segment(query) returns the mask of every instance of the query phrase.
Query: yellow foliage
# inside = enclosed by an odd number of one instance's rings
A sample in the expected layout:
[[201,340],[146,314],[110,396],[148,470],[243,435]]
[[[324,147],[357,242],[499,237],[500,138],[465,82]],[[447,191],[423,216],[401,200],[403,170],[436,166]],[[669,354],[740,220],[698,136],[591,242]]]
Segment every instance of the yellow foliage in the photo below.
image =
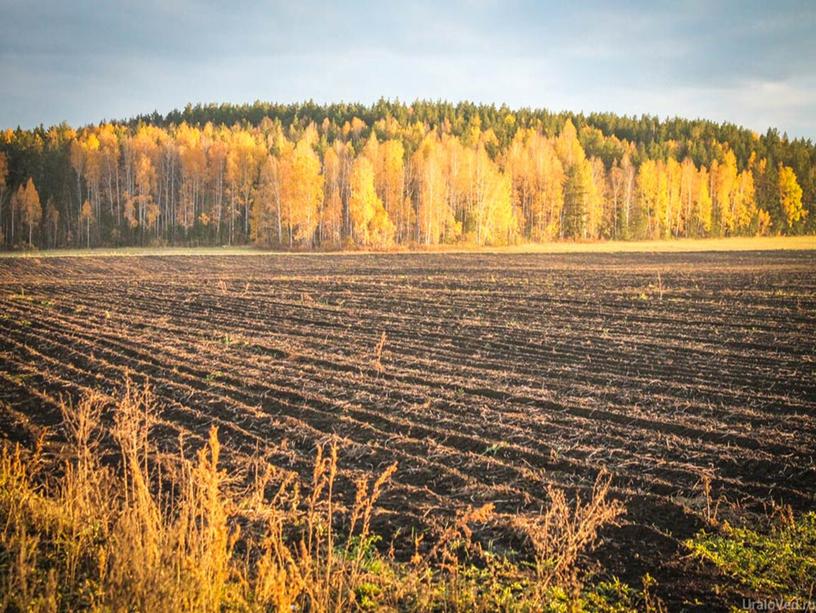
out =
[[389,245],[393,242],[394,228],[375,189],[375,179],[373,165],[367,157],[361,155],[354,163],[352,167],[350,183],[349,214],[354,234],[361,245],[366,246],[384,247]]
[[780,165],[778,175],[778,181],[779,195],[781,208],[784,214],[784,219],[788,227],[792,227],[794,224],[807,216],[807,211],[803,209],[802,200],[803,192],[797,180],[795,173],[792,168],[784,165]]

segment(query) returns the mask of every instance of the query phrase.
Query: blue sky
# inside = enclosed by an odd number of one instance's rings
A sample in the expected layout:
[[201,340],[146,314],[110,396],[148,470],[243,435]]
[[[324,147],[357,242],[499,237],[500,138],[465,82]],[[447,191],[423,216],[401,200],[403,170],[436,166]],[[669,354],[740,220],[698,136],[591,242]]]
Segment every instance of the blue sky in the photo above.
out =
[[180,0],[102,1],[76,0],[0,0],[0,128],[66,122],[76,125],[181,107],[188,102],[314,101],[373,101],[381,97],[410,101],[419,98],[461,100],[578,111],[608,111],[733,121],[764,133],[770,125],[791,135],[816,139],[816,1],[804,1],[580,2],[562,3],[488,0],[378,2],[354,1],[227,2]]

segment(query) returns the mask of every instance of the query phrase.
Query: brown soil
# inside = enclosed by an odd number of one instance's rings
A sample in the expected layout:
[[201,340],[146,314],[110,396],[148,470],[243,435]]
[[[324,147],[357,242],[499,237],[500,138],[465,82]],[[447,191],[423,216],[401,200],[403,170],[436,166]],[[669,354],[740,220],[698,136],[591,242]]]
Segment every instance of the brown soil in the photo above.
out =
[[59,424],[59,399],[73,399],[89,388],[114,392],[127,374],[136,381],[149,377],[162,409],[161,440],[171,450],[181,436],[194,447],[214,423],[235,467],[257,453],[278,465],[307,474],[316,444],[334,434],[341,438],[346,481],[398,461],[399,468],[378,522],[384,531],[423,529],[468,505],[494,502],[500,514],[531,513],[546,503],[545,484],[553,483],[576,495],[587,490],[604,468],[613,474],[616,493],[629,509],[621,526],[606,530],[604,542],[590,561],[635,584],[646,571],[657,577],[659,593],[673,608],[722,608],[739,603],[741,592],[713,570],[685,557],[682,541],[703,527],[701,474],[710,474],[713,497],[746,510],[762,510],[773,500],[803,511],[816,503],[816,251],[747,253],[534,255],[485,254],[411,254],[307,257],[268,256],[0,259],[0,434],[30,443],[41,428]]

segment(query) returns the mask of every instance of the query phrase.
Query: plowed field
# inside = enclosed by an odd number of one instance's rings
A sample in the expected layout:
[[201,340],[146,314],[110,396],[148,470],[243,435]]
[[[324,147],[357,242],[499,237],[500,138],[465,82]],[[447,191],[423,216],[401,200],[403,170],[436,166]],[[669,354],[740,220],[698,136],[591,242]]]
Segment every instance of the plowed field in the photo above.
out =
[[493,501],[504,515],[531,512],[546,503],[545,483],[552,483],[574,494],[591,487],[600,470],[612,472],[615,493],[629,508],[621,526],[609,530],[595,557],[612,573],[634,580],[647,571],[658,578],[659,592],[672,604],[695,599],[715,603],[713,571],[685,558],[682,542],[702,527],[703,475],[710,477],[712,499],[757,510],[774,500],[804,511],[816,503],[816,251],[803,252],[589,255],[429,254],[414,255],[98,257],[0,260],[0,433],[29,443],[40,429],[59,423],[59,398],[77,398],[84,389],[118,390],[126,374],[136,381],[149,378],[161,407],[161,438],[170,449],[182,434],[193,446],[216,423],[231,465],[259,454],[279,466],[308,473],[316,444],[335,434],[341,439],[345,479],[399,462],[394,482],[382,502],[381,530],[422,528],[467,506]]

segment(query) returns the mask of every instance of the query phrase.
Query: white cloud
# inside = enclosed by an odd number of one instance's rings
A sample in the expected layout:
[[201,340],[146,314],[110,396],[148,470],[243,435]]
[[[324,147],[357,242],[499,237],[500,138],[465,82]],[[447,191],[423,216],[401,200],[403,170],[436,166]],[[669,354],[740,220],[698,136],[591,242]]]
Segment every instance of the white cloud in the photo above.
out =
[[816,11],[808,4],[767,7],[763,5],[683,3],[655,7],[652,3],[636,2],[623,7],[589,2],[576,7],[523,0],[461,0],[446,4],[425,0],[380,4],[372,1],[324,4],[313,1],[221,4],[188,0],[113,3],[103,12],[94,1],[28,3],[14,0],[7,4],[8,22],[17,26],[0,39],[0,127],[67,120],[82,123],[172,108],[199,101],[248,102],[256,99],[372,102],[380,97],[461,99],[558,109],[699,117],[730,121],[763,131],[770,124],[795,135],[816,136],[814,122],[816,67],[813,63],[816,39],[812,34]]

